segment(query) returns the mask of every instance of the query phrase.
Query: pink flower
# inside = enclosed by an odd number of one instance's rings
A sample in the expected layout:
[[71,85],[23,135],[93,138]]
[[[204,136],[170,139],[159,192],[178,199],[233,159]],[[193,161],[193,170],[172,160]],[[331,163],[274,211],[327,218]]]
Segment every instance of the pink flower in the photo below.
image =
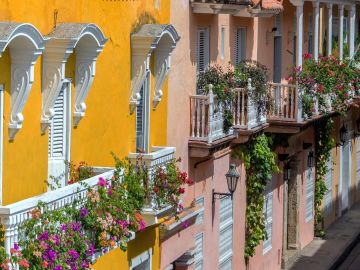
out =
[[305,53],[304,55],[304,59],[307,60],[312,58],[312,55],[309,53]]
[[106,181],[101,177],[100,176],[98,183],[99,186],[104,187],[106,185]]

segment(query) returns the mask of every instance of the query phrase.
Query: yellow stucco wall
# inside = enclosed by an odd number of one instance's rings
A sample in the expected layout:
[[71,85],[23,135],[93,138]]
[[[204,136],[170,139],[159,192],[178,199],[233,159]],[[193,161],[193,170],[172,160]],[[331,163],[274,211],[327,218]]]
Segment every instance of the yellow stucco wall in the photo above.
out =
[[[97,59],[95,80],[85,102],[87,106],[86,114],[77,128],[71,128],[71,160],[76,162],[85,161],[92,166],[112,166],[114,162],[109,152],[114,151],[119,157],[124,157],[135,150],[135,114],[130,114],[129,106],[131,79],[131,57],[130,36],[131,30],[141,14],[148,12],[154,17],[158,23],[169,23],[170,0],[136,0],[128,1],[82,0],[65,1],[59,0],[0,0],[0,21],[28,22],[34,25],[44,36],[51,32],[55,24],[63,22],[96,23],[109,40]],[[46,189],[45,181],[47,177],[48,157],[48,133],[41,135],[40,120],[42,103],[41,94],[41,56],[35,66],[35,80],[23,112],[24,118],[23,126],[16,136],[14,142],[9,142],[7,126],[9,121],[10,107],[10,60],[8,49],[0,59],[0,84],[4,85],[4,141],[3,151],[4,155],[3,164],[3,205],[8,204],[43,193]],[[142,233],[138,233],[136,239],[130,242],[128,253],[116,250],[101,258],[95,266],[95,269],[128,269],[130,260],[151,247],[153,260],[153,269],[159,269],[159,239],[158,228],[152,227]],[[154,81],[152,72],[151,81],[150,146],[157,146],[166,145],[167,83],[165,83],[162,100],[155,110],[152,109],[152,98],[154,94]],[[66,67],[66,77],[72,78],[72,105],[74,98],[74,63],[75,58],[74,53],[68,60]],[[159,8],[155,8],[155,3],[159,3]]]
[[[71,128],[71,160],[78,162],[83,160],[94,166],[111,166],[114,162],[109,152],[113,151],[121,157],[125,157],[130,152],[135,150],[135,114],[130,114],[129,105],[131,77],[131,59],[130,36],[131,29],[138,19],[145,11],[151,14],[160,23],[169,23],[169,1],[161,1],[160,8],[155,8],[155,0],[115,1],[94,0],[90,1],[74,0],[69,4],[62,1],[34,0],[30,1],[15,0],[7,1],[1,0],[0,21],[31,22],[44,36],[53,30],[55,14],[57,23],[64,22],[83,22],[96,23],[109,39],[98,58],[94,83],[85,102],[87,106],[86,115],[77,128]],[[48,134],[42,136],[40,130],[41,100],[41,56],[37,62],[35,68],[35,81],[23,112],[24,118],[23,127],[16,136],[14,142],[9,142],[7,131],[10,107],[10,67],[9,54],[5,53],[0,59],[1,74],[0,83],[5,85],[4,142],[3,204],[8,204],[41,193],[46,189],[44,182],[47,177],[47,146]],[[151,108],[150,119],[150,146],[166,145],[167,84],[165,84],[163,98],[155,111]],[[74,54],[69,59],[67,66],[66,75],[74,80]],[[151,81],[151,102],[153,94],[153,75]],[[71,92],[74,96],[74,85]]]

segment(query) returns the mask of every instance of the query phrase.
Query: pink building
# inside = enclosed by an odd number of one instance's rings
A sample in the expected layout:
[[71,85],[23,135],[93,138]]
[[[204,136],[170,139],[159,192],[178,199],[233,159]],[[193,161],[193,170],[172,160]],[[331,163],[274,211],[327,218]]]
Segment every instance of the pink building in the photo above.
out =
[[[304,117],[299,99],[301,93],[297,87],[288,87],[286,80],[294,65],[302,65],[303,53],[311,53],[315,58],[333,51],[332,40],[344,35],[347,48],[345,53],[343,42],[339,42],[337,53],[341,60],[354,55],[358,21],[355,2],[337,2],[332,4],[299,0],[286,0],[282,2],[274,0],[251,1],[189,0],[171,1],[171,21],[181,37],[176,50],[172,55],[172,71],[169,77],[169,88],[173,89],[168,94],[168,143],[176,147],[178,156],[182,158],[181,166],[195,182],[189,189],[184,200],[185,206],[195,201],[198,207],[197,216],[190,227],[161,239],[161,269],[235,269],[270,270],[281,269],[294,259],[300,250],[310,243],[314,237],[314,186],[316,168],[312,167],[308,160],[313,156],[315,141],[315,129],[322,116]],[[270,88],[273,106],[268,115],[258,115],[250,103],[236,103],[234,125],[228,134],[222,131],[222,116],[210,108],[217,105],[212,94],[200,95],[196,88],[197,74],[212,64],[218,64],[226,68],[229,64],[233,66],[245,59],[257,60],[269,68],[269,80],[276,83]],[[248,143],[251,138],[263,132],[274,135],[282,142],[276,149],[278,165],[283,173],[274,174],[263,195],[265,199],[264,214],[268,238],[257,247],[255,254],[246,265],[244,257],[246,197],[246,175],[243,161],[233,157],[233,149],[239,145]],[[336,162],[332,171],[326,177],[327,191],[324,201],[324,214],[323,227],[327,227],[359,198],[357,184],[360,178],[360,162],[355,162],[360,156],[360,145],[358,138],[335,146],[331,158]],[[232,201],[229,197],[213,200],[213,192],[228,192],[225,174],[233,162],[241,176]],[[355,123],[360,113],[353,108],[346,117],[336,116],[333,136],[338,143],[341,124],[346,123],[348,131],[353,132],[357,127]],[[242,101],[243,90],[235,90],[235,97]],[[350,152],[347,148],[351,143],[357,151]],[[285,179],[286,168],[286,164],[290,167],[289,176]]]

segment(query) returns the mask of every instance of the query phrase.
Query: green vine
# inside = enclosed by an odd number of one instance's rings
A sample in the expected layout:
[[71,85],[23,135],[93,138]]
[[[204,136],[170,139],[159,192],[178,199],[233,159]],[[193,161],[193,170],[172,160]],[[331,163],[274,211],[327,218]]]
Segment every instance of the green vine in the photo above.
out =
[[325,177],[329,169],[327,166],[327,164],[331,157],[331,151],[335,144],[334,140],[331,135],[333,129],[334,127],[332,118],[326,118],[324,122],[316,126],[315,131],[315,164],[316,168],[315,191],[315,224],[314,231],[316,236],[321,237],[325,234],[321,224],[322,224],[323,217],[321,209],[321,205],[325,194],[327,190],[325,182]]
[[263,213],[264,196],[264,192],[268,181],[272,180],[272,173],[279,173],[279,169],[276,163],[276,158],[275,154],[272,150],[273,141],[272,138],[265,135],[261,135],[251,140],[249,144],[242,146],[235,151],[235,155],[244,160],[247,178],[246,180],[247,194],[246,223],[245,258],[247,262],[250,257],[254,256],[256,247],[259,245],[260,241],[266,239],[265,221]]

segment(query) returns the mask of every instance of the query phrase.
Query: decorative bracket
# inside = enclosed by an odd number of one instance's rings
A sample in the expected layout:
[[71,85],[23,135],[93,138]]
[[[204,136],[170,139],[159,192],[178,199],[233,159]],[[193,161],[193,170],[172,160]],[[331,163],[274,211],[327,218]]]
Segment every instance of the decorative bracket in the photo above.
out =
[[61,90],[62,85],[65,78],[65,65],[67,60],[69,56],[73,51],[75,44],[75,40],[70,41],[65,39],[51,39],[47,44],[44,52],[43,59],[42,84],[42,101],[41,128],[42,134],[45,134],[46,130],[50,125],[52,117],[54,116],[54,105],[57,98]]
[[24,118],[22,112],[30,92],[34,78],[34,65],[38,57],[42,52],[47,39],[44,39],[38,30],[33,25],[29,24],[16,23],[0,22],[0,32],[3,33],[0,42],[0,52],[3,53],[8,46],[9,46],[11,63],[11,84],[10,113],[10,117],[8,125],[9,137],[10,141],[14,140],[16,134],[21,129]]
[[144,24],[137,33],[132,34],[131,38],[132,60],[132,77],[130,101],[130,113],[133,113],[138,102],[139,96],[139,92],[146,77],[149,69],[149,60],[153,51],[155,51],[155,64],[154,68],[155,78],[155,88],[153,102],[153,108],[155,109],[158,104],[161,100],[163,93],[162,88],[170,67],[170,56],[172,51],[175,47],[180,38],[174,27],[171,25],[149,24]]
[[43,83],[44,87],[43,92],[43,108],[41,120],[43,133],[49,124],[54,112],[53,108],[57,97],[61,89],[65,74],[65,65],[69,55],[75,50],[76,52],[75,82],[74,121],[74,126],[76,127],[85,114],[86,106],[84,102],[91,86],[95,75],[95,66],[97,58],[107,40],[97,25],[93,24],[71,23],[62,23],[57,26],[51,34],[47,35],[53,40],[46,48],[43,73],[44,79]]

